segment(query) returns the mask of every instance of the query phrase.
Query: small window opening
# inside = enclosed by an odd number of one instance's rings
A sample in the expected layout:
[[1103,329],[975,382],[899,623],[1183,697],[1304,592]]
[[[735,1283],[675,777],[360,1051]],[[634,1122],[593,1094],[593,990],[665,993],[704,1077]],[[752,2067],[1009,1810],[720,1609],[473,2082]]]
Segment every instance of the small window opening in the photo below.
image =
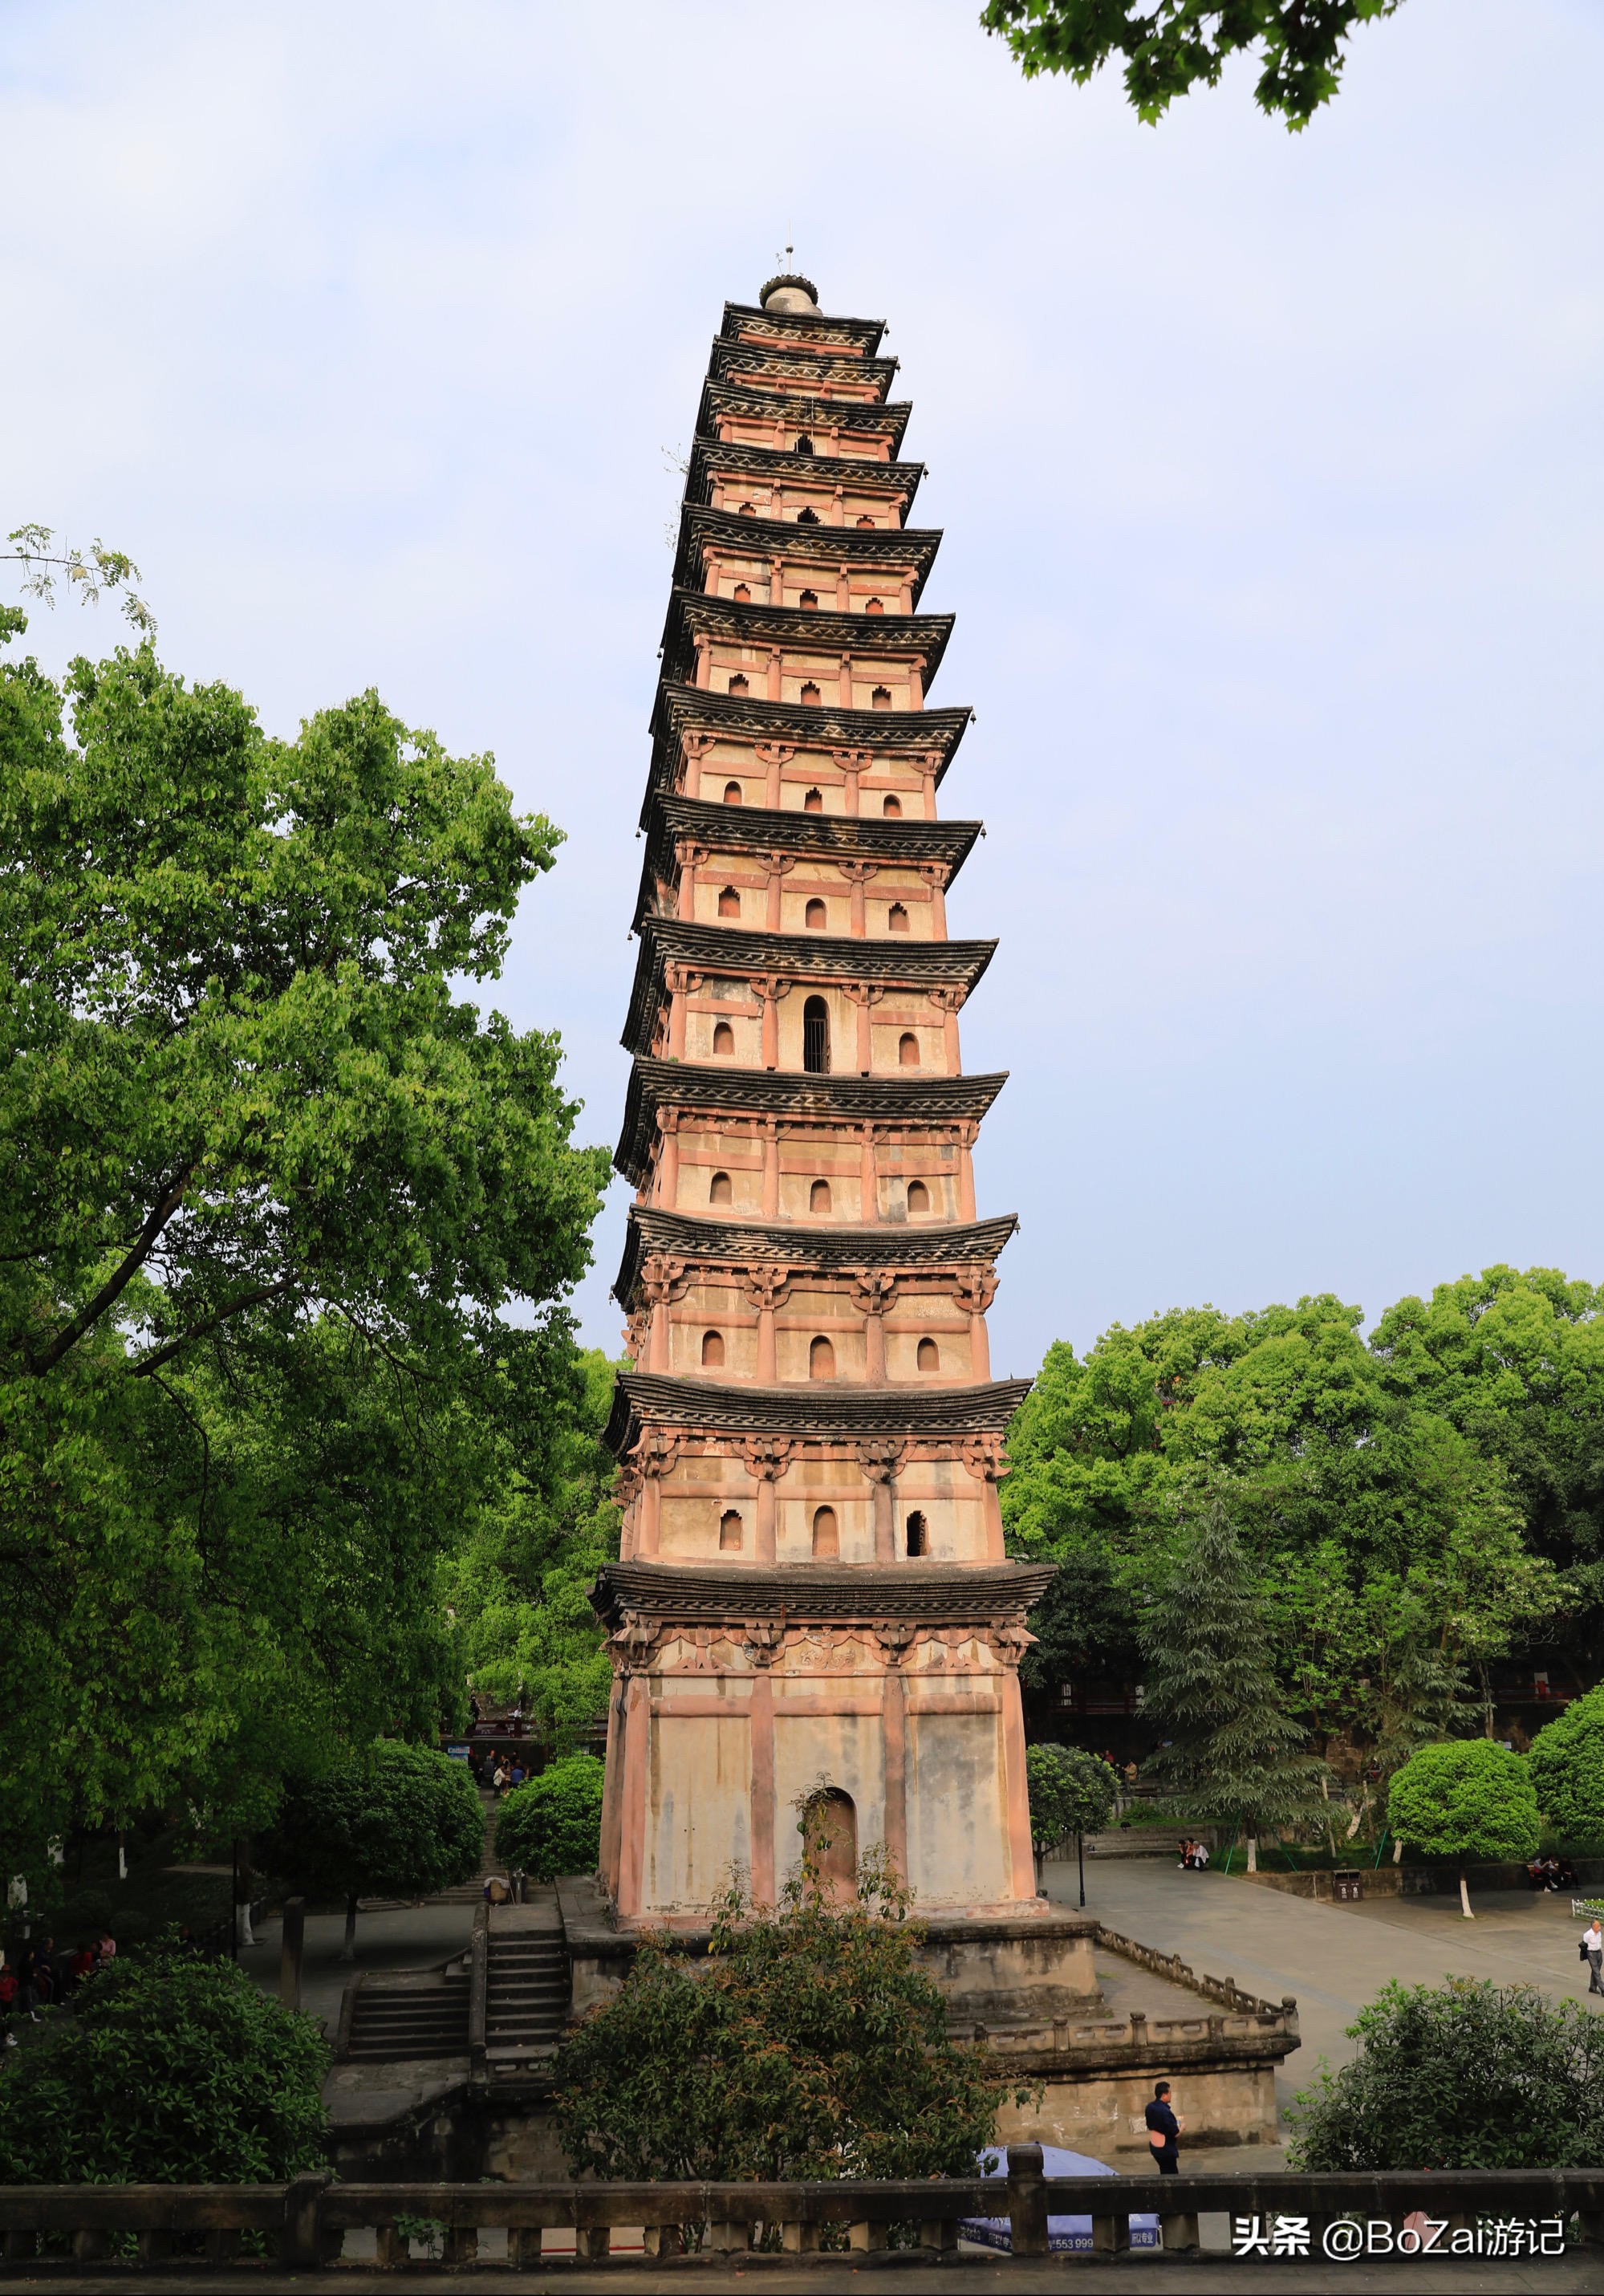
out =
[[899,1066],[913,1068],[921,1064],[920,1048],[917,1035],[911,1031],[905,1031],[899,1037],[898,1054]]
[[890,932],[908,933],[910,928],[909,912],[902,903],[894,903],[889,908],[888,921]]
[[721,1515],[719,1529],[719,1551],[729,1552],[741,1551],[743,1542],[742,1520],[738,1511],[729,1509]]
[[860,529],[873,529],[876,523],[875,520],[868,514],[862,514],[857,518],[856,526]]
[[816,611],[819,607],[819,600],[817,593],[810,589],[806,589],[801,593],[798,603],[801,611]]
[[814,1214],[829,1214],[832,1207],[831,1189],[829,1181],[817,1177],[811,1184],[809,1196],[809,1211]]
[[918,1510],[909,1513],[906,1522],[906,1554],[911,1558],[921,1558],[928,1556],[929,1552],[928,1525],[924,1514]]
[[[910,1214],[927,1214],[930,1208],[929,1193],[926,1184],[915,1178],[908,1184],[906,1193],[907,1209]],[[921,1341],[921,1349],[924,1344],[934,1344]]]
[[738,672],[732,675],[728,682],[727,692],[731,696],[746,696],[750,693],[749,680],[742,674]]
[[817,524],[821,522],[817,512],[810,507],[805,507],[798,514],[797,523]]
[[892,705],[892,698],[889,689],[882,685],[877,685],[872,692],[872,707],[878,709],[889,709]]
[[744,583],[735,585],[732,594],[733,602],[743,604],[751,603],[751,592],[749,586]]
[[878,597],[872,597],[864,603],[863,611],[869,615],[883,615],[885,610],[882,601]]
[[894,793],[888,793],[884,798],[882,805],[882,814],[884,817],[892,818],[900,817],[902,814],[902,806],[900,798]]
[[827,905],[822,898],[814,898],[807,900],[805,910],[805,924],[807,929],[822,931],[826,930],[828,922]]
[[700,1359],[703,1367],[724,1367],[725,1361],[725,1348],[723,1335],[718,1331],[708,1331],[702,1336]]
[[731,1177],[727,1172],[718,1171],[712,1175],[709,1186],[709,1203],[713,1205],[729,1205],[732,1203],[732,1185]]
[[715,1026],[712,1049],[716,1057],[733,1057],[735,1050],[734,1031],[727,1021],[718,1021]]
[[816,1558],[836,1558],[839,1553],[838,1520],[834,1510],[827,1505],[816,1509],[813,1519],[812,1536],[813,1554]]
[[804,811],[809,813],[822,813],[823,809],[822,791],[817,788],[811,788],[805,794],[803,807]]
[[757,513],[755,506],[751,502],[744,502],[739,507],[739,515],[745,517],[756,517]]
[[738,890],[732,887],[727,886],[720,890],[717,898],[717,914],[721,917],[739,917],[741,914],[741,898]]
[[724,795],[724,800],[726,805],[740,806],[743,801],[743,792],[742,784],[738,781],[727,782]]
[[921,1339],[918,1344],[916,1358],[917,1369],[921,1373],[931,1373],[940,1370],[940,1361],[938,1345],[934,1340],[927,1337]]
[[803,1817],[804,1858],[816,1879],[821,1898],[832,1904],[851,1904],[858,1887],[858,1855],[856,1814],[851,1797],[837,1788],[828,1788],[811,1796]]
[[830,1036],[828,1006],[823,997],[815,996],[807,998],[804,1009],[804,1069],[812,1073],[826,1073],[830,1071]]
[[814,441],[806,434],[801,434],[796,440],[792,451],[798,455],[813,455],[814,452]]
[[814,1336],[810,1344],[809,1354],[809,1375],[812,1380],[833,1380],[835,1374],[835,1353],[832,1342],[826,1335]]
[[811,706],[818,706],[822,701],[821,690],[817,685],[810,681],[802,685],[799,698],[801,703]]

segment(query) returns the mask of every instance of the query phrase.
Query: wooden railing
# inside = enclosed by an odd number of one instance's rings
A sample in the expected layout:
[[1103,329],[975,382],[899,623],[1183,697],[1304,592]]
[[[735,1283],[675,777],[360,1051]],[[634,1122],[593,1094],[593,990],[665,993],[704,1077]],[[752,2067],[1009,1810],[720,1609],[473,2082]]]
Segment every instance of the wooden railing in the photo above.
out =
[[409,2259],[411,2229],[420,2220],[439,2226],[446,2265],[475,2262],[481,2230],[505,2229],[509,2266],[538,2264],[546,2232],[571,2232],[579,2259],[605,2260],[615,2228],[642,2228],[648,2254],[675,2254],[699,2241],[711,2251],[744,2251],[766,2233],[785,2254],[814,2252],[825,2227],[844,2227],[852,2250],[883,2250],[890,2226],[912,2226],[924,2251],[955,2249],[962,2218],[1007,2218],[1015,2257],[1047,2254],[1050,2217],[1090,2218],[1094,2254],[1128,2252],[1131,2216],[1158,2216],[1166,2251],[1197,2251],[1199,2215],[1223,2211],[1236,2220],[1301,2222],[1315,2255],[1326,2226],[1343,2220],[1395,2229],[1415,2210],[1455,2226],[1515,2221],[1565,2225],[1567,2238],[1604,2246],[1604,2170],[1527,2171],[1046,2178],[1039,2146],[1009,2147],[1007,2177],[798,2183],[337,2183],[323,2172],[285,2185],[225,2186],[100,2185],[0,2186],[0,2224],[7,2264],[20,2266],[67,2235],[77,2260],[92,2261],[133,2234],[142,2266],[165,2261],[177,2239],[202,2237],[209,2261],[221,2266],[238,2255],[243,2233],[266,2234],[281,2264],[305,2270],[338,2265],[348,2232],[373,2231],[379,2267],[398,2267]]

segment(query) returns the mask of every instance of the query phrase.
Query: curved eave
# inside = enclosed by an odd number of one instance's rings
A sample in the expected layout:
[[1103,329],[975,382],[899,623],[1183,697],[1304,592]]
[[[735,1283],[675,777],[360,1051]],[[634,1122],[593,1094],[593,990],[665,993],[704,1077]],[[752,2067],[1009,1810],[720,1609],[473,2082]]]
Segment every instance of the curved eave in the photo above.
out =
[[651,916],[638,928],[641,945],[626,1026],[619,1042],[637,1056],[649,1051],[651,1031],[661,996],[663,967],[676,962],[698,972],[730,977],[773,975],[801,982],[848,983],[869,980],[920,990],[936,987],[962,987],[969,995],[982,977],[997,946],[996,940],[919,941],[899,936],[875,939],[810,934],[753,933]]
[[[782,348],[749,343],[720,337],[715,339],[711,347],[708,380],[739,387],[741,377],[755,372],[781,374],[782,380],[806,392],[809,380],[822,383],[864,379],[873,383],[877,397],[860,404],[885,405],[900,365],[896,357],[867,357],[844,347],[836,348],[822,344],[805,345],[799,342]],[[814,374],[786,375],[783,369],[791,363],[818,371]]]
[[[716,439],[719,418],[749,421],[775,420],[786,427],[856,433],[888,441],[888,460],[896,461],[913,410],[910,402],[866,402],[823,398],[804,389],[792,392],[744,390],[733,384],[710,380],[704,382],[695,423],[696,436]],[[818,460],[819,456],[797,457],[790,447],[772,451],[790,455],[793,460]]]
[[831,611],[804,611],[755,603],[742,605],[679,586],[672,593],[662,639],[663,680],[689,684],[694,668],[694,637],[700,634],[733,644],[789,646],[850,655],[867,663],[880,657],[923,656],[922,684],[926,691],[936,677],[956,619],[953,615],[842,614]]
[[802,466],[831,486],[857,486],[887,497],[902,496],[904,511],[910,510],[927,467],[921,463],[896,460],[886,462],[817,455],[806,460],[780,450],[701,438],[692,439],[684,498],[705,499],[714,470],[772,480],[784,470],[795,473]]
[[943,1441],[1002,1434],[1033,1386],[1030,1380],[1013,1380],[950,1388],[839,1386],[817,1382],[773,1389],[621,1371],[617,1377],[611,1412],[602,1439],[617,1458],[626,1457],[648,1425],[716,1437],[776,1436],[830,1443],[901,1439]]
[[700,1218],[637,1205],[630,1207],[624,1252],[611,1294],[627,1314],[642,1260],[656,1252],[700,1266],[750,1266],[763,1264],[835,1277],[864,1269],[900,1270],[908,1274],[992,1264],[1008,1243],[1019,1225],[1016,1215],[963,1224],[801,1225]]
[[759,853],[780,851],[877,861],[881,864],[940,862],[947,868],[950,887],[984,828],[980,821],[895,819],[806,813],[778,808],[735,807],[649,791],[643,819],[647,840],[634,925],[635,931],[652,912],[657,883],[676,882],[677,865],[671,861],[672,843],[683,837],[724,850]]
[[750,555],[770,557],[783,553],[792,562],[817,561],[822,569],[844,563],[863,567],[912,568],[916,608],[942,538],[941,529],[839,527],[748,517],[688,501],[683,504],[674,576],[675,587],[698,593],[701,573],[700,549],[709,544]]
[[859,343],[866,358],[876,356],[888,323],[839,315],[772,311],[759,306],[744,306],[726,300],[719,332],[722,339],[739,340],[743,329],[754,328],[782,337],[795,336],[800,343],[836,340]]
[[912,1562],[890,1567],[809,1563],[743,1568],[724,1564],[674,1564],[633,1562],[604,1564],[591,1589],[589,1600],[603,1622],[615,1627],[626,1612],[691,1624],[822,1619],[872,1622],[890,1619],[918,1625],[969,1621],[981,1625],[1035,1607],[1058,1571],[1054,1565],[1010,1563],[966,1566]]
[[633,1185],[642,1188],[649,1177],[659,1111],[670,1109],[711,1120],[724,1115],[740,1120],[757,1115],[795,1124],[855,1125],[868,1121],[894,1131],[981,1122],[1007,1081],[1007,1072],[973,1073],[956,1077],[828,1075],[708,1066],[642,1055],[633,1062],[614,1165]]

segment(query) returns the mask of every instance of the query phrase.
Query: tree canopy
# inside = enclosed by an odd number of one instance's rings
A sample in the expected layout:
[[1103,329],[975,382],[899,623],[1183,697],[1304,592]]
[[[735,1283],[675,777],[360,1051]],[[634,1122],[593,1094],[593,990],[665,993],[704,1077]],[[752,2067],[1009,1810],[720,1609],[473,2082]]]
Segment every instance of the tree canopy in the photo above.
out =
[[1512,1751],[1484,1738],[1420,1747],[1392,1780],[1388,1796],[1388,1822],[1397,1837],[1428,1855],[1453,1857],[1459,1865],[1462,1910],[1470,1914],[1464,1868],[1468,1861],[1526,1859],[1537,1849],[1540,1828],[1537,1800],[1526,1760]]
[[210,1822],[245,1829],[269,1816],[285,1771],[311,1772],[382,1730],[427,1736],[461,1709],[462,1654],[437,1593],[438,1566],[503,1479],[503,1438],[531,1399],[575,1382],[564,1292],[584,1269],[608,1157],[575,1146],[555,1036],[520,1031],[459,990],[495,977],[520,895],[552,862],[561,834],[544,818],[517,816],[488,757],[458,758],[366,694],[307,719],[293,742],[269,738],[239,693],[164,670],[148,643],[50,680],[29,660],[0,667],[0,1547],[10,1614],[0,1644],[0,1842],[12,1866],[43,1873],[49,1837],[186,1796]]
[[1541,1812],[1568,1843],[1592,1848],[1604,1845],[1604,1685],[1581,1697],[1534,1736],[1528,1759],[1529,1775]]
[[600,1863],[600,1838],[605,1767],[594,1755],[577,1751],[552,1764],[536,1777],[509,1793],[501,1804],[496,1821],[495,1849],[499,1864],[544,1882],[560,1876],[593,1874]]
[[1156,123],[1176,98],[1198,85],[1216,86],[1227,62],[1239,53],[1255,53],[1262,64],[1254,95],[1260,107],[1295,131],[1306,126],[1316,110],[1338,92],[1346,42],[1359,24],[1394,13],[1403,0],[1151,0],[1145,7],[1137,0],[988,0],[979,20],[989,33],[1001,34],[1027,77],[1063,72],[1083,86],[1115,57],[1125,58],[1124,80],[1129,100],[1143,122]]
[[1596,2165],[1604,2152],[1604,2028],[1575,2001],[1553,2002],[1536,1988],[1452,1978],[1440,1988],[1388,1984],[1347,2030],[1361,2045],[1356,2056],[1333,2074],[1328,2068],[1291,2108],[1290,2165],[1303,2171],[1363,2173],[1394,2170],[1553,2169]]
[[983,2046],[956,2046],[948,2037],[943,1996],[916,1959],[923,1931],[908,1918],[909,1895],[888,1866],[870,1857],[860,1866],[857,1894],[842,1905],[810,1864],[784,1886],[777,1908],[754,1906],[734,1888],[716,1905],[709,1956],[699,1968],[666,1937],[643,1936],[621,1988],[561,2043],[555,2065],[558,2132],[574,2174],[640,2179],[908,2177],[973,2173],[976,2157],[994,2138],[998,2112],[1010,2087],[995,2056]]
[[1118,1781],[1107,1761],[1081,1749],[1050,1743],[1035,1743],[1028,1748],[1027,1760],[1030,1823],[1033,1841],[1038,1851],[1044,1851],[1068,1835],[1099,1832],[1109,1824],[1116,1805]]
[[264,1864],[310,1898],[345,1900],[351,1923],[361,1895],[418,1898],[456,1886],[478,1872],[483,1851],[486,1822],[479,1795],[466,1765],[434,1749],[383,1741],[313,1777],[290,1779],[274,1825],[260,1846]]

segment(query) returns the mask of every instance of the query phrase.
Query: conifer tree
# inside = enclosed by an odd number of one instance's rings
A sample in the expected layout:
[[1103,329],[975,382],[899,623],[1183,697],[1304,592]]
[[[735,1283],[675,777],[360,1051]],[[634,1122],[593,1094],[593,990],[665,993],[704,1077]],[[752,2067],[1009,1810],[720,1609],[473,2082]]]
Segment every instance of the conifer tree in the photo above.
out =
[[1147,1767],[1179,1817],[1239,1818],[1247,1834],[1248,1871],[1256,1871],[1257,1838],[1264,1829],[1294,1822],[1308,1811],[1323,1765],[1304,1753],[1305,1733],[1288,1714],[1278,1685],[1253,1573],[1224,1498],[1216,1491],[1204,1498],[1142,1620],[1147,1710],[1170,1734]]

